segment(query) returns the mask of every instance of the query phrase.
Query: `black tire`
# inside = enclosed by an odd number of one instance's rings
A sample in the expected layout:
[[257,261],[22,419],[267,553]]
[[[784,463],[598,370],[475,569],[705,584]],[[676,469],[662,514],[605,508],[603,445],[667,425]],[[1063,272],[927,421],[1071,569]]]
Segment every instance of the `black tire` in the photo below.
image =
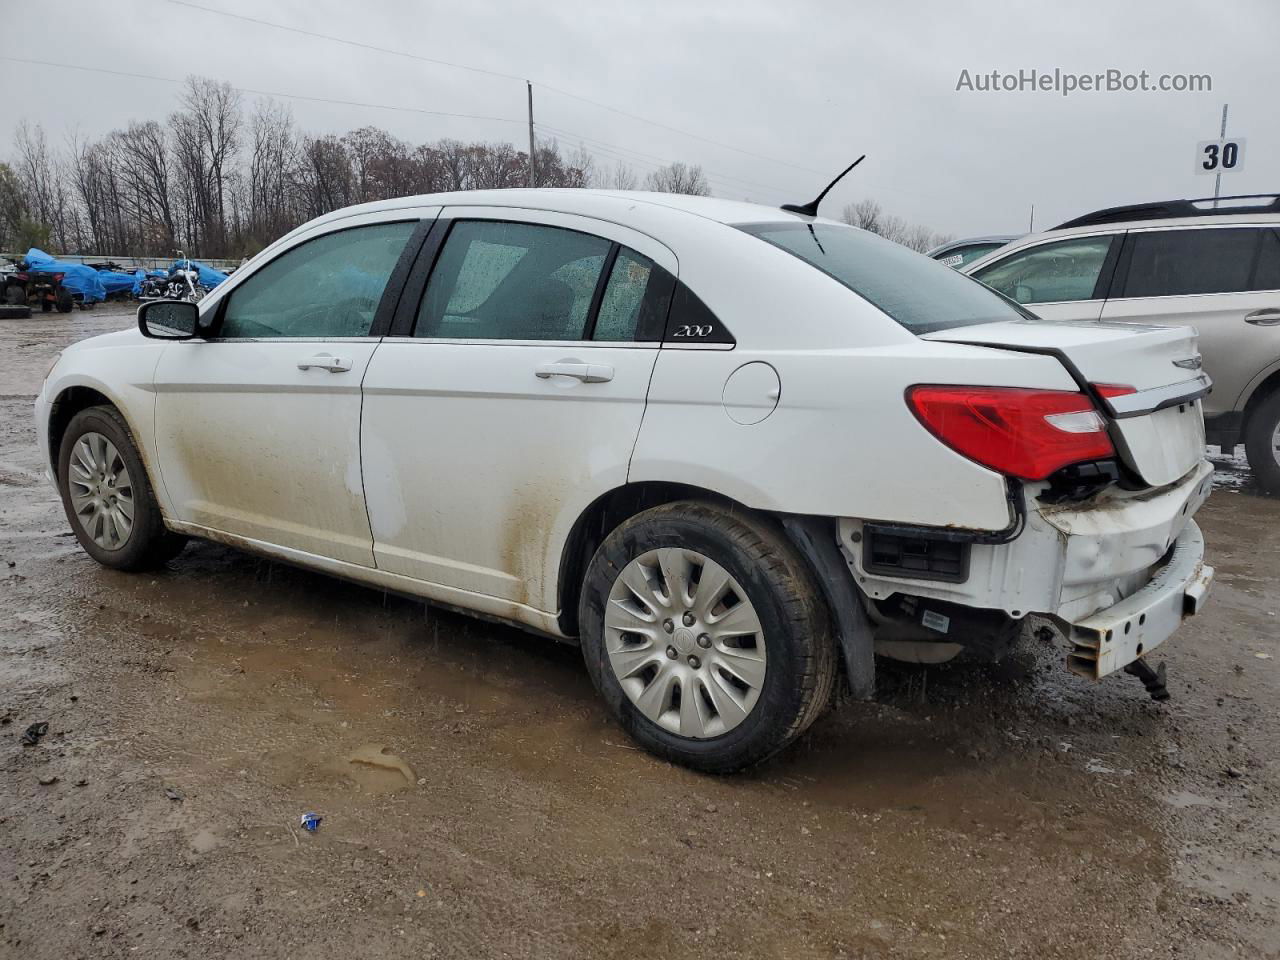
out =
[[4,293],[4,300],[7,305],[26,305],[27,301],[26,291],[17,283],[6,286]]
[[1276,390],[1251,412],[1245,434],[1245,449],[1249,464],[1260,487],[1269,493],[1280,495],[1280,451],[1275,449],[1273,439],[1280,422],[1280,390]]
[[[113,406],[97,406],[82,410],[73,416],[63,436],[58,454],[57,471],[58,486],[67,518],[78,541],[86,553],[105,566],[128,571],[147,570],[161,565],[180,553],[187,539],[166,529],[148,476],[126,422]],[[105,549],[91,538],[72,508],[68,479],[70,458],[77,442],[87,432],[96,432],[108,438],[117,449],[127,468],[132,483],[135,514],[133,527],[124,543],[118,549]]]
[[[831,702],[837,670],[837,657],[824,598],[806,562],[772,521],[703,501],[683,501],[652,508],[628,520],[605,539],[587,568],[579,610],[581,645],[590,676],[614,717],[631,737],[658,757],[704,772],[726,774],[752,766],[779,752],[805,731]],[[752,711],[736,726],[720,736],[704,740],[680,736],[650,720],[629,700],[608,660],[604,634],[604,609],[615,581],[627,563],[653,549],[675,546],[693,550],[723,566],[745,591],[763,626],[767,667],[759,696]]]
[[56,296],[56,308],[59,313],[68,313],[72,311],[74,303],[72,296],[69,291],[62,289],[58,289]]

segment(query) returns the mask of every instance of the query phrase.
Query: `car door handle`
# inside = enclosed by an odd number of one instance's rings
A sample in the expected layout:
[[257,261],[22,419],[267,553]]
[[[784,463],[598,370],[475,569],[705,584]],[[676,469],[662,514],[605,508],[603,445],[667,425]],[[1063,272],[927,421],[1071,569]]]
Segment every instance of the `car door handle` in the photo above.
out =
[[1263,308],[1248,314],[1244,318],[1245,322],[1255,325],[1268,326],[1280,325],[1280,309],[1274,308]]
[[333,373],[349,371],[352,369],[352,360],[348,358],[343,358],[325,354],[319,354],[298,362],[297,366],[299,370],[307,370],[313,368],[323,369]]
[[612,381],[614,374],[613,367],[601,364],[590,364],[571,359],[543,364],[535,368],[535,375],[541,379],[548,379],[554,376],[570,377],[585,383],[594,383]]

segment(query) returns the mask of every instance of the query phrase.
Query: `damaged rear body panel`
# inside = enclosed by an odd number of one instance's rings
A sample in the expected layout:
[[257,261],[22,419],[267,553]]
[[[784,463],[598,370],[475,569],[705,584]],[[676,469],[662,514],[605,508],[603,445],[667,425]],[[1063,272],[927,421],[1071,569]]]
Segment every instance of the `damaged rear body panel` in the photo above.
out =
[[[1053,621],[1074,646],[1068,665],[1075,671],[1096,678],[1117,671],[1173,634],[1185,613],[1195,613],[1212,579],[1212,569],[1203,564],[1203,539],[1191,518],[1211,492],[1212,467],[1203,461],[1176,482],[1156,490],[1128,491],[1113,487],[1084,503],[1044,504],[1036,498],[1048,485],[1027,485],[1022,492],[1026,503],[1025,527],[1006,544],[941,540],[947,547],[939,551],[925,530],[916,543],[903,537],[901,573],[886,575],[883,563],[886,552],[874,526],[849,518],[838,524],[841,549],[860,587],[871,601],[887,603],[901,595],[918,598],[911,610],[921,637],[943,644],[969,645],[964,623],[949,615],[950,605],[1000,612],[1013,621],[1035,614]],[[935,564],[930,553],[944,558]]]

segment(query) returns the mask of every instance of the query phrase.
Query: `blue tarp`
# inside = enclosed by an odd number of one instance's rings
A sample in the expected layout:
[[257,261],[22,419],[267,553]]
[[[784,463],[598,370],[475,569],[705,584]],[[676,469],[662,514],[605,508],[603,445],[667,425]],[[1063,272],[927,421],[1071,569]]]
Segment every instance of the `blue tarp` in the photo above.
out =
[[107,295],[113,294],[125,291],[132,291],[137,282],[134,275],[119,272],[105,271],[98,271],[98,276],[104,287]]
[[30,269],[35,271],[58,272],[64,274],[61,284],[74,294],[79,294],[85,304],[105,300],[107,290],[96,269],[84,265],[59,261],[50,255],[36,248],[30,248],[25,258]]
[[199,275],[198,283],[206,289],[211,289],[227,279],[229,275],[196,261],[184,260],[175,260],[170,271],[180,269],[193,268],[197,270]]

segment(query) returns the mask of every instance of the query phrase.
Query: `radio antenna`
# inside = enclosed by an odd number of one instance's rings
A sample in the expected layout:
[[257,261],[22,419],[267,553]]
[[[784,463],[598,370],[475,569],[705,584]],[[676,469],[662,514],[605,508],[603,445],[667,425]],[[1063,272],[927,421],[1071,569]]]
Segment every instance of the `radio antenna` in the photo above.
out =
[[780,208],[785,211],[811,217],[816,217],[819,205],[832,188],[860,163],[865,160],[865,153],[851,164],[829,183],[825,189],[812,201],[804,205],[784,204]]

